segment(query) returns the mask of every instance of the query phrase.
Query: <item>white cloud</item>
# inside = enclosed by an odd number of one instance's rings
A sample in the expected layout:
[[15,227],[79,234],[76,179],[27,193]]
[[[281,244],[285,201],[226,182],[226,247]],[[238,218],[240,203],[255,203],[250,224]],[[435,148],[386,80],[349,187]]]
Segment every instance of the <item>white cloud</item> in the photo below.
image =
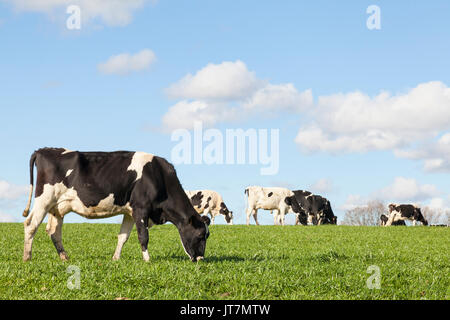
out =
[[15,200],[29,193],[29,186],[20,186],[12,184],[6,181],[0,180],[0,200]]
[[204,100],[239,100],[247,97],[263,85],[262,81],[257,79],[254,72],[250,72],[242,61],[238,60],[235,62],[223,62],[220,64],[210,64],[198,71],[195,75],[189,74],[174,84],[169,87],[166,91],[169,96],[174,98]]
[[240,120],[255,114],[265,114],[280,111],[299,112],[312,106],[312,94],[310,89],[300,93],[291,83],[281,84],[271,84],[264,80],[257,78],[254,72],[248,70],[247,66],[242,61],[238,60],[234,62],[225,61],[219,64],[209,64],[194,74],[189,74],[165,90],[170,98],[184,99],[170,108],[163,118],[164,129],[169,130],[177,128],[193,128],[193,121],[204,121],[204,126],[210,126],[220,122]]
[[310,190],[314,193],[327,193],[332,192],[333,188],[334,189],[332,181],[324,178],[325,179],[320,179],[310,186]]
[[412,178],[396,177],[390,185],[375,191],[367,195],[352,194],[348,196],[345,202],[339,209],[344,210],[351,210],[357,207],[365,207],[370,202],[375,200],[384,202],[387,206],[388,203],[407,203],[416,204],[420,206],[427,206],[433,208],[438,208],[442,209],[447,207],[447,203],[443,198],[439,197],[441,193],[436,186],[429,184],[421,184],[416,180]]
[[[355,92],[319,97],[317,105],[313,113],[314,122],[300,129],[296,141],[305,151],[362,152],[373,150],[390,150],[398,148],[403,148],[414,142],[433,137],[441,131],[450,128],[450,89],[441,82],[431,82],[420,84],[406,93],[393,96],[385,91],[372,98],[360,92]],[[311,137],[319,139],[317,143],[310,142]]]
[[450,134],[448,130],[450,126],[450,88],[441,82],[436,81],[420,84],[405,93],[394,95],[383,92],[373,98],[361,92],[354,92],[319,97],[317,103],[310,114],[313,120],[301,127],[296,137],[295,141],[304,152],[320,152],[341,153],[364,152],[382,150],[393,151],[397,157],[424,160],[424,169],[428,171],[450,171]]
[[1,0],[4,2],[11,4],[16,11],[26,11],[42,13],[46,14],[50,16],[54,16],[56,12],[65,14],[66,8],[70,5],[78,5],[81,9],[81,16],[83,21],[89,21],[97,18],[104,22],[106,25],[113,26],[124,26],[128,24],[132,21],[133,13],[144,6],[147,2],[156,3],[156,0],[86,0]]
[[411,178],[397,177],[392,184],[388,186],[377,192],[382,198],[392,202],[399,201],[408,201],[410,202],[427,200],[437,196],[440,192],[438,190],[435,185],[426,184],[420,185],[416,180]]
[[155,54],[150,49],[145,49],[133,55],[128,54],[130,53],[124,53],[110,57],[107,61],[98,65],[99,72],[106,74],[111,74],[124,75],[128,74],[132,72],[137,72],[145,70],[149,68],[151,64],[155,62],[156,58]]
[[358,207],[366,207],[369,202],[374,199],[367,198],[360,195],[353,194],[349,195],[348,195],[346,200],[344,204],[339,207],[339,209],[344,211],[356,209],[354,208]]
[[184,100],[169,108],[168,112],[163,117],[162,122],[166,131],[182,128],[185,129],[192,129],[195,122],[200,121],[206,127],[215,125],[218,121],[231,120],[236,117],[235,109],[229,108],[223,104],[217,103],[207,103],[203,101],[193,101],[191,102]]
[[313,98],[311,89],[303,92],[299,92],[292,83],[287,84],[273,85],[269,84],[256,91],[244,105],[244,108],[251,110],[257,109],[259,111],[264,110],[280,112],[278,111],[296,112],[300,112],[305,110],[313,105]]
[[424,160],[424,170],[429,172],[450,171],[450,133],[446,132],[440,138],[431,141],[427,144],[419,146],[414,149],[406,150],[398,150],[394,153],[399,157],[401,157],[416,160]]

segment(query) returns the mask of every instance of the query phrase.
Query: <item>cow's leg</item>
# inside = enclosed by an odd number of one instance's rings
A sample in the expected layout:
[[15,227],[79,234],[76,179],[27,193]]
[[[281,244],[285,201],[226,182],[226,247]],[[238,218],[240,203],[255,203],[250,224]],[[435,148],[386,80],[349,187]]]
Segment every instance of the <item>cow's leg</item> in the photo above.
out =
[[50,237],[54,245],[61,260],[66,261],[69,259],[68,256],[65,251],[62,242],[62,232],[63,218],[58,215],[56,215],[50,214],[49,217],[47,226],[46,231],[47,233]]
[[148,262],[149,260],[148,245],[149,237],[148,230],[149,226],[148,225],[149,221],[148,216],[145,211],[141,210],[133,210],[133,217],[135,222],[138,235],[138,239],[141,245],[142,253],[144,261]]
[[41,201],[36,201],[35,199],[35,204],[30,214],[24,223],[24,248],[23,261],[27,261],[31,260],[32,254],[32,246],[33,240],[39,226],[42,222],[44,218],[47,213],[47,206],[43,205]]
[[128,214],[124,214],[123,221],[121,227],[120,232],[118,236],[118,241],[116,249],[114,255],[112,259],[115,261],[119,260],[123,246],[127,241],[133,228],[134,222],[133,218],[129,215]]
[[213,212],[208,209],[205,210],[203,215],[208,216],[208,214],[211,218],[211,225],[214,225],[214,220],[215,216],[214,216]]
[[253,215],[256,225],[259,225],[257,218],[257,213],[258,209],[254,209],[253,211]]
[[[274,219],[274,225],[280,224],[279,223],[279,216],[278,211],[275,211],[275,214],[273,215]],[[271,210],[271,214],[273,214],[273,210]]]
[[396,212],[395,211],[391,213],[390,213],[389,217],[385,225],[386,226],[391,226],[394,221],[394,220],[396,216]]
[[281,208],[279,209],[280,215],[280,223],[283,227],[285,224],[285,216],[286,212],[285,208]]
[[253,209],[249,207],[247,207],[246,212],[246,221],[247,227],[250,223],[250,217],[253,211]]
[[211,225],[214,225],[215,215],[214,216],[211,212],[210,214],[211,220]]
[[416,226],[416,219],[413,219],[413,226]]

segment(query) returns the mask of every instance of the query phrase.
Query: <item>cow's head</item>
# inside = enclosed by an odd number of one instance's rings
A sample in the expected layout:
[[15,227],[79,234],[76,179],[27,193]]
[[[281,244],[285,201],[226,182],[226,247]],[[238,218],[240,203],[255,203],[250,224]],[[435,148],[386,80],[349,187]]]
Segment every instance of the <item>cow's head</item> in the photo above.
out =
[[380,222],[383,227],[387,222],[388,220],[388,218],[385,214],[381,214],[380,219],[381,222]]
[[304,211],[296,199],[295,196],[289,196],[284,199],[284,201],[287,205],[291,207],[295,214],[296,213],[303,213]]
[[308,219],[307,215],[305,211],[298,202],[295,197],[296,196],[289,196],[284,199],[284,201],[287,205],[291,207],[292,211],[297,214],[298,220],[302,225],[307,225],[307,219]]
[[337,216],[334,215],[330,202],[327,199],[324,207],[317,215],[318,224],[331,224],[336,225],[337,223]]
[[193,214],[188,220],[186,224],[181,225],[178,229],[180,234],[182,244],[186,253],[194,263],[198,261],[203,260],[206,247],[206,242],[209,236],[209,231],[210,219],[206,216],[201,216],[197,214]]
[[228,213],[229,214],[225,215],[225,219],[227,223],[227,224],[232,225],[233,225],[233,213],[232,211],[228,211]]
[[414,210],[414,219],[423,223],[423,225],[427,226],[428,224],[427,220],[426,220],[421,212],[421,209],[416,207]]
[[397,211],[396,210],[397,205],[392,203],[388,205],[389,211],[389,213],[392,213],[393,211]]
[[337,225],[337,216],[333,216],[332,220],[330,221],[332,221],[331,224]]
[[233,223],[233,212],[228,210],[227,206],[222,202],[220,205],[220,208],[219,213],[225,216],[225,221],[226,219],[227,224],[232,225]]

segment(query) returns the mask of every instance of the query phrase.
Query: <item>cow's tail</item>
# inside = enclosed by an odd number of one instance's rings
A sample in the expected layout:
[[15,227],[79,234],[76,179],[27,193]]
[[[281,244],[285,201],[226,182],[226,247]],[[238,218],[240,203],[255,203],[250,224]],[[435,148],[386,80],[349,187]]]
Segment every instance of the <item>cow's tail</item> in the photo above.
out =
[[34,187],[34,167],[37,155],[37,154],[38,153],[34,152],[31,157],[30,160],[30,190],[29,197],[26,208],[25,209],[23,213],[23,216],[26,217],[28,216],[30,209],[32,198],[33,191]]

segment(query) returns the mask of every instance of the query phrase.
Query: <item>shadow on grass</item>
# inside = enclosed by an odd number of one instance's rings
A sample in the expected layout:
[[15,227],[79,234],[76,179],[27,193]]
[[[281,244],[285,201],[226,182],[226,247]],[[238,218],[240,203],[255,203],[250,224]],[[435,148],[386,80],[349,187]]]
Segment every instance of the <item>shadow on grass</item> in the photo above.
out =
[[[242,257],[236,256],[225,255],[223,256],[219,256],[209,255],[211,256],[206,256],[203,261],[206,262],[222,262],[226,261],[233,262],[242,262],[248,260],[250,260]],[[173,254],[165,257],[168,258],[176,260],[186,260],[190,259],[186,256],[185,256]]]

